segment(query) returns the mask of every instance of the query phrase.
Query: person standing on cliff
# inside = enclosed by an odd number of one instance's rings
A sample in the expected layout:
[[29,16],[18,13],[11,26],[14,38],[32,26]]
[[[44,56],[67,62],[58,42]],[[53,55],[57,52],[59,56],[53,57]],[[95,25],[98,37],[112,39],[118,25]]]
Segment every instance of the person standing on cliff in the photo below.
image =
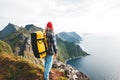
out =
[[44,80],[49,80],[49,74],[52,66],[53,58],[53,54],[55,57],[55,59],[58,55],[57,50],[56,41],[54,33],[53,24],[50,22],[48,22],[45,29],[45,32],[47,40],[48,47],[47,54],[45,58],[44,67]]

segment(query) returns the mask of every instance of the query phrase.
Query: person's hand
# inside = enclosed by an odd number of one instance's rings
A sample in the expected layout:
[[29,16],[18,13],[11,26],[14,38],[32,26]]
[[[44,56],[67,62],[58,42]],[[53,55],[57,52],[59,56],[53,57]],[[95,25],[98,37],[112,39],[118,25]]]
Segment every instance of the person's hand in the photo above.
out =
[[54,54],[54,62],[57,62],[57,58],[58,54],[56,54],[58,53]]
[[55,59],[58,55],[58,53],[55,53],[54,55]]

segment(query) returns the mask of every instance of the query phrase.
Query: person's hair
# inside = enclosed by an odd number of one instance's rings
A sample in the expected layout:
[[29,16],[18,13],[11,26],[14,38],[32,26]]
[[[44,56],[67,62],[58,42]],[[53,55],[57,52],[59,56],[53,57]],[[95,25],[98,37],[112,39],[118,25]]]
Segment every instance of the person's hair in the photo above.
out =
[[50,28],[46,27],[45,30],[45,32],[50,31],[50,32],[54,32],[53,28]]

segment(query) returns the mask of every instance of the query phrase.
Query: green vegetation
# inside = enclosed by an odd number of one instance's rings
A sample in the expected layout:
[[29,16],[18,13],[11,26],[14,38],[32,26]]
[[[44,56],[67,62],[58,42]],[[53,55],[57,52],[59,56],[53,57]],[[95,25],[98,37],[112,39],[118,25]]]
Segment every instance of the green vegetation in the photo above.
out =
[[[16,56],[12,54],[11,55],[12,51],[9,45],[6,43],[0,40],[0,80],[43,80],[43,74],[44,70],[42,62],[39,62],[42,64],[38,65],[32,62],[35,62],[33,61],[20,56]],[[54,74],[63,74],[61,75],[57,75],[56,78],[58,80],[67,80],[67,79],[64,74],[64,72],[60,72],[60,71],[56,69],[56,71],[54,68],[54,72],[57,72]],[[54,77],[51,77],[51,80],[55,80]]]
[[3,52],[12,53],[12,49],[11,48],[8,44],[1,40],[0,41],[0,52]]
[[24,43],[24,38],[28,37],[30,33],[25,29],[24,28],[20,28],[19,31],[14,32],[10,34],[4,39],[3,40],[8,43],[10,43],[8,44],[12,47],[13,51],[16,47],[19,47],[23,45]]
[[[0,40],[0,80],[43,80],[43,66],[42,62],[34,57],[30,46],[26,47],[27,46],[25,40],[29,37],[31,32],[37,31],[40,30],[44,30],[33,25],[28,25],[24,28],[22,28],[22,27],[15,31],[11,31],[11,33],[10,33],[3,38],[1,38],[3,41]],[[87,55],[87,53],[82,50],[79,45],[76,45],[76,43],[67,41],[60,40],[62,39],[57,36],[55,37],[57,37],[58,53],[59,53],[58,60],[64,62],[68,59],[77,57]],[[64,72],[62,72],[56,69],[51,69],[54,70],[55,74],[53,76],[55,77],[50,76],[51,79],[49,80],[67,80],[67,78],[65,76]],[[15,55],[17,54],[21,54],[21,53],[25,55],[19,56]],[[13,51],[15,51],[16,52],[14,56],[12,52]],[[8,30],[4,30],[6,31],[5,33],[8,33],[9,29]],[[3,34],[3,35],[4,36],[6,34]],[[8,43],[5,43],[6,41]],[[3,42],[4,40],[5,42]],[[68,39],[69,41],[69,38]],[[54,76],[55,75],[57,76]]]
[[43,71],[43,67],[41,64],[41,67],[38,66],[34,64],[33,63],[31,60],[26,59],[22,57],[15,56],[12,54],[12,50],[10,46],[6,43],[0,40],[0,80],[32,80],[36,79],[43,80],[43,74],[42,76]]
[[[43,70],[43,65],[39,65],[39,66],[33,63],[31,60],[23,58],[23,57],[16,56],[9,54],[8,54],[4,52],[2,52],[0,56],[0,80],[43,80],[43,74],[44,68]],[[55,73],[56,74],[50,75],[50,80],[67,80],[67,78],[65,76],[64,72],[62,72],[56,69],[52,69]],[[55,76],[53,75],[58,74]]]
[[63,62],[64,62],[69,59],[72,58],[79,57],[80,56],[84,56],[88,54],[82,50],[79,45],[74,44],[76,43],[64,41],[60,39],[60,38],[56,36],[58,48],[58,52],[59,54],[58,59]]
[[43,74],[42,76],[43,70],[43,69],[38,67],[38,66],[34,64],[29,60],[23,59],[25,58],[15,56],[8,54],[7,55],[4,51],[3,53],[0,53],[1,54],[0,57],[0,80],[34,80],[36,79],[43,80]]
[[[64,33],[66,32],[62,33],[61,34],[62,34],[60,39],[58,36],[60,36],[60,34],[57,35],[56,38],[57,36],[58,51],[59,55],[58,59],[63,62],[64,62],[69,59],[81,56],[87,55],[87,53],[82,50],[79,45],[75,45],[80,41],[78,41],[80,38],[81,37],[74,32],[70,33]],[[26,48],[25,50],[26,45],[24,44],[28,43],[24,41],[29,37],[30,40],[30,33],[34,32],[35,31],[42,30],[40,31],[44,30],[40,28],[35,26],[32,24],[29,25],[26,25],[25,28],[21,27],[17,30],[15,32],[11,32],[11,33],[7,35],[8,36],[3,39],[3,40],[9,44],[16,55],[24,56],[24,53],[26,56],[25,52]],[[68,40],[69,41],[64,41],[64,39]],[[63,41],[61,38],[64,38]],[[26,53],[30,53],[29,51]],[[10,30],[5,30],[8,31]],[[73,42],[70,41],[72,40]],[[74,36],[76,37],[73,37]]]

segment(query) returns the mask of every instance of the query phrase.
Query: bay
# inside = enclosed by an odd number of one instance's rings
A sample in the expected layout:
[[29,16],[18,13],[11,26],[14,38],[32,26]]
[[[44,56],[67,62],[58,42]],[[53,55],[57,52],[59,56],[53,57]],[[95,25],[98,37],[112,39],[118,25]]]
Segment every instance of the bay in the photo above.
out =
[[86,74],[90,79],[91,80],[120,80],[120,36],[113,36],[103,35],[99,35],[89,34],[91,35],[87,35],[83,37],[83,40],[80,45],[84,51],[85,51],[89,54],[90,54],[92,55],[76,59],[71,60],[67,62],[67,63],[71,65],[82,72]]

